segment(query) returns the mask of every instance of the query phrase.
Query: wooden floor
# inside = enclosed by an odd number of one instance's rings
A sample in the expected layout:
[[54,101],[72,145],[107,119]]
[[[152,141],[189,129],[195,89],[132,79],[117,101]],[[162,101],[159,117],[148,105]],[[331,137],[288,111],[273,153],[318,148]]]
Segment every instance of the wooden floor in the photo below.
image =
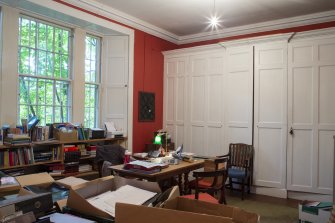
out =
[[[294,208],[297,208],[299,203],[301,202],[300,200],[290,199],[286,199],[268,196],[264,195],[254,194],[245,194],[245,199],[250,200],[256,201],[273,204],[287,206]],[[228,190],[226,190],[226,196],[229,197],[233,197],[240,198],[241,196],[241,194],[237,192],[231,192]]]

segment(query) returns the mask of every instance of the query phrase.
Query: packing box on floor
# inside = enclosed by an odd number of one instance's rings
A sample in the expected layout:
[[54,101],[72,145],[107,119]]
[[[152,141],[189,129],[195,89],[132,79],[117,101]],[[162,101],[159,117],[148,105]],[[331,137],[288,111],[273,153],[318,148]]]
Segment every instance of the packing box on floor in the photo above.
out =
[[115,223],[154,223],[158,222],[163,223],[235,223],[259,223],[259,217],[257,214],[248,212],[236,207],[219,204],[215,204],[207,202],[178,197],[166,202],[164,208],[155,208],[143,206],[137,206],[121,203],[116,203],[116,212]]
[[[67,198],[69,193],[69,189],[73,186],[79,184],[77,183],[85,182],[80,179],[71,177],[62,179],[61,181],[55,181],[48,173],[44,172],[42,173],[24,175],[16,177],[17,181],[19,182],[20,186],[36,194],[48,192],[51,192],[52,196],[52,201],[55,202],[59,200]],[[75,179],[79,179],[75,181],[72,180]]]
[[[86,199],[99,195],[108,191],[114,191],[121,187],[125,185],[129,185],[152,192],[158,193],[162,192],[161,191],[158,184],[154,182],[141,181],[134,179],[128,179],[116,176],[110,176],[101,178],[81,184],[75,187],[71,188],[67,202],[67,206],[73,210],[87,215],[109,219],[115,218],[107,212],[99,209],[89,203]],[[136,204],[135,207],[139,207]]]
[[332,209],[332,203],[328,202],[309,202],[305,201],[301,203],[303,204],[299,204],[299,219],[301,222],[320,223],[326,223],[329,221]]
[[55,181],[52,177],[52,176],[45,172],[41,173],[17,176],[16,179],[19,183],[21,187],[34,185],[44,187],[46,187],[53,183],[63,186],[69,189],[70,188],[79,184],[86,182],[86,181],[79,178],[71,177],[67,177],[60,180]]

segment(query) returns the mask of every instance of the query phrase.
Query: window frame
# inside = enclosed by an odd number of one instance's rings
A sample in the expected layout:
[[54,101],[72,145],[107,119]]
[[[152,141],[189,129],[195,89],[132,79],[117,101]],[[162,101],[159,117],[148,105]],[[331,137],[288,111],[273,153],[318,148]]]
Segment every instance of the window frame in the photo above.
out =
[[[61,107],[61,105],[57,105],[56,100],[56,91],[57,83],[62,82],[68,84],[67,95],[67,104],[62,107],[66,107],[67,119],[63,120],[64,122],[68,122],[72,120],[73,99],[72,101],[73,94],[72,90],[73,86],[73,44],[74,46],[73,40],[74,30],[66,24],[62,25],[58,24],[57,21],[53,22],[36,17],[24,14],[19,14],[18,19],[18,37],[17,41],[18,45],[17,59],[18,59],[17,63],[18,87],[19,90],[17,98],[17,115],[18,123],[21,123],[20,116],[20,107],[21,105],[38,107],[39,105],[43,107],[47,107],[46,100],[42,105],[38,101],[38,94],[39,88],[36,84],[36,103],[20,103],[20,85],[21,77],[26,78],[31,78],[36,79],[37,84],[39,80],[52,81],[53,90],[52,115],[52,122],[55,122],[56,107],[57,108]],[[57,53],[54,48],[55,44],[55,40],[56,36],[53,35],[53,47],[52,51],[49,51],[46,45],[46,49],[40,49],[37,44],[38,40],[38,29],[36,29],[35,38],[35,47],[30,46],[30,36],[29,39],[29,46],[22,45],[21,32],[21,19],[27,19],[27,20],[36,22],[37,24],[41,24],[68,31],[69,33],[68,37],[67,68],[67,78],[63,78],[60,72],[60,77],[55,77],[55,54]],[[20,73],[21,53],[21,48],[24,47],[35,50],[35,74]],[[38,51],[42,51],[47,54],[51,52],[53,60],[52,72],[52,76],[38,74]],[[31,67],[29,63],[29,69]],[[45,114],[44,118],[47,116]],[[59,54],[64,55],[62,54],[58,52]],[[48,122],[44,123],[47,124]]]
[[[85,38],[85,61],[84,76],[85,82],[84,86],[85,92],[85,102],[86,100],[86,87],[87,85],[94,86],[96,87],[95,92],[96,96],[95,100],[94,113],[95,118],[94,119],[94,126],[89,126],[94,128],[99,125],[101,108],[100,110],[101,100],[101,86],[102,68],[102,64],[101,60],[102,56],[102,44],[103,38],[100,36],[90,33],[86,33]],[[86,81],[86,38],[89,37],[97,39],[97,46],[95,54],[96,55],[95,62],[96,74],[95,78],[95,82],[90,81]],[[87,108],[90,110],[93,108],[91,107],[86,107],[84,102],[84,125],[85,123],[85,119],[86,111]],[[87,126],[85,125],[86,128]]]

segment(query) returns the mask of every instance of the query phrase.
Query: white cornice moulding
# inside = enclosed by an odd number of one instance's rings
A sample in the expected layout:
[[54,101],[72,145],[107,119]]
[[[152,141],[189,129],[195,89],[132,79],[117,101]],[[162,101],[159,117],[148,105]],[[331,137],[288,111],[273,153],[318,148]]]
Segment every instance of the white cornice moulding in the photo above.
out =
[[335,27],[330,27],[332,28],[327,28],[315,30],[300,32],[295,34],[291,40],[292,41],[308,38],[310,39],[313,38],[317,38],[319,39],[323,37],[326,38],[335,38]]
[[288,42],[290,39],[296,33],[287,33],[283,34],[279,34],[271,35],[256,37],[241,39],[228,41],[224,42],[220,42],[219,44],[224,47],[229,47],[246,45],[250,45],[260,43],[270,42],[274,42],[283,41]]
[[210,45],[196,46],[197,47],[183,48],[174,50],[164,51],[162,52],[165,57],[169,57],[171,56],[175,57],[176,56],[180,56],[192,53],[192,54],[197,53],[202,53],[206,51],[210,51],[213,52],[213,50],[218,50],[218,52],[222,52],[222,47],[218,44],[208,44]]

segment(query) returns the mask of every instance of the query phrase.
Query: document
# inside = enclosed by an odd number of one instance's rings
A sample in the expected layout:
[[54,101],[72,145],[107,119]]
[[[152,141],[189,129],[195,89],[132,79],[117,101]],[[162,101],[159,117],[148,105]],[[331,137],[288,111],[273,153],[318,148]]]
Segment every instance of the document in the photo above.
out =
[[140,205],[144,203],[156,195],[156,193],[145,190],[128,185],[125,185],[114,191],[109,191],[88,199],[87,200],[90,204],[99,209],[106,212],[112,216],[115,217],[115,204],[118,202],[137,205]]

